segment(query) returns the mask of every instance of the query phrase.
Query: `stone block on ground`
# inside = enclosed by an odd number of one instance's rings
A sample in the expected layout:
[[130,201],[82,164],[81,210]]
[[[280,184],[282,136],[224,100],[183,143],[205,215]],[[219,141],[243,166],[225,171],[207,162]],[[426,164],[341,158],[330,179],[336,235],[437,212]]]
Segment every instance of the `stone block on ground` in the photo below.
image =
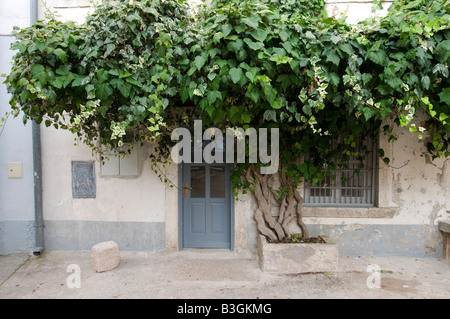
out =
[[118,244],[113,241],[109,241],[105,242],[99,243],[92,247],[91,252],[94,270],[97,272],[103,272],[111,270],[115,268],[119,265],[120,261],[119,249]]

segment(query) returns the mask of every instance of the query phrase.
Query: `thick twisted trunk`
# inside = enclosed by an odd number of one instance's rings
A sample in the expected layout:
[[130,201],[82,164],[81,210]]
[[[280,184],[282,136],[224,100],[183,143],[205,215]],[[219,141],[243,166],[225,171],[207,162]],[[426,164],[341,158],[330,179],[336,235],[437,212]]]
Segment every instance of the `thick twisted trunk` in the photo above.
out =
[[[309,238],[308,230],[302,220],[301,207],[303,200],[299,193],[294,187],[293,181],[280,171],[279,176],[281,186],[284,190],[283,192],[274,190],[268,183],[269,179],[272,175],[263,175],[259,174],[258,169],[252,166],[246,170],[246,180],[253,186],[253,191],[258,207],[254,215],[258,231],[272,242],[281,242],[285,237],[290,236],[289,225],[293,220],[297,219],[297,223],[300,227],[302,232],[303,238]],[[271,195],[280,203],[278,218],[273,218],[271,210]],[[287,188],[291,191],[286,192]]]

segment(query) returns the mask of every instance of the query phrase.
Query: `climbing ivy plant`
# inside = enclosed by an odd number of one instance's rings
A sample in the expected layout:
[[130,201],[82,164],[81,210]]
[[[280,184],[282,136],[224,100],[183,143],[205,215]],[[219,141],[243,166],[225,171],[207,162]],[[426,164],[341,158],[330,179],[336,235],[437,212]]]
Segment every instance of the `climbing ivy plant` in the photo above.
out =
[[[449,157],[450,127],[450,86],[448,65],[450,56],[450,6],[448,0],[397,0],[391,7],[387,16],[350,25],[343,20],[325,15],[324,0],[213,1],[211,5],[202,6],[194,17],[185,1],[168,1],[128,0],[102,4],[81,26],[50,20],[16,32],[17,41],[11,46],[17,52],[13,60],[13,67],[5,82],[11,95],[11,105],[15,116],[21,113],[25,121],[30,119],[71,131],[98,152],[107,147],[118,150],[128,139],[155,141],[157,151],[152,155],[154,164],[167,161],[173,144],[170,135],[175,127],[191,127],[193,118],[201,118],[205,126],[256,128],[278,128],[280,132],[279,184],[273,183],[273,176],[260,174],[257,164],[236,163],[232,179],[236,192],[251,190],[259,204],[255,216],[259,231],[275,243],[290,234],[289,225],[295,218],[305,238],[309,236],[301,214],[302,197],[296,189],[301,181],[316,183],[333,175],[334,169],[347,165],[350,158],[364,159],[371,151],[360,147],[366,139],[376,140],[379,134],[392,134],[393,125],[404,127],[421,139],[433,158]],[[279,201],[279,216],[275,221],[270,210],[272,199]],[[382,149],[377,152],[387,162]]]

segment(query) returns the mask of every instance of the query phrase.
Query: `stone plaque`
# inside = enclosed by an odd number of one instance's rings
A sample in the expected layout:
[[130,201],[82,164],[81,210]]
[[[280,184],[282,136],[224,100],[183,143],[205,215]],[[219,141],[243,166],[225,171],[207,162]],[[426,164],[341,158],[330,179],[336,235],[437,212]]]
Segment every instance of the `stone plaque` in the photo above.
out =
[[94,162],[88,162],[72,161],[72,190],[73,198],[96,198],[96,188],[95,171],[95,167]]

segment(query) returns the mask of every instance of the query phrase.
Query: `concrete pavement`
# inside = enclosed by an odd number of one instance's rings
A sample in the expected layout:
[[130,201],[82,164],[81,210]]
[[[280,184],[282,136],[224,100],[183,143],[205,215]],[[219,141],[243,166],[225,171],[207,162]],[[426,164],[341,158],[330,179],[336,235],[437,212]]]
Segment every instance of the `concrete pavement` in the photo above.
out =
[[313,299],[349,298],[354,299],[394,298],[443,299],[450,299],[450,263],[444,260],[431,258],[409,258],[391,257],[387,258],[340,256],[338,272],[326,273],[279,275],[261,272],[256,256],[249,252],[233,252],[221,250],[184,250],[167,252],[120,252],[121,260],[120,264],[116,269],[102,273],[97,273],[93,270],[90,251],[45,251],[42,256],[37,257],[26,254],[0,256],[0,299],[99,299],[127,298],[140,299]]

